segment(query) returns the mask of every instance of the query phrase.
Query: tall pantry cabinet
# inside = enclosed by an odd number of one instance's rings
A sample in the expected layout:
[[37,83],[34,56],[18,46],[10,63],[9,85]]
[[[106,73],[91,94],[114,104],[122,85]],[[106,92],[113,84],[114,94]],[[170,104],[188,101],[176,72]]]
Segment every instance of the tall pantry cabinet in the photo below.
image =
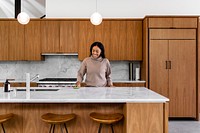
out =
[[196,118],[198,117],[197,108],[197,83],[196,79],[197,75],[196,51],[197,45],[197,41],[196,37],[197,33],[197,18],[176,18],[170,17],[168,18],[149,18],[148,22],[149,24],[148,30],[149,32],[149,42],[148,40],[149,46],[149,88],[169,98],[170,99],[169,106],[169,117],[187,117]]

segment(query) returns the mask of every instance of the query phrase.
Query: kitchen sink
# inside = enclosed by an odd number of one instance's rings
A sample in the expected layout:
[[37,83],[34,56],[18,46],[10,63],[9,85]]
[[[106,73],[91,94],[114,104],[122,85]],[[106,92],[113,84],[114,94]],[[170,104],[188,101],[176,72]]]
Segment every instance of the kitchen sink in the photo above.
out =
[[[38,87],[32,87],[31,86],[30,91],[57,91],[60,89],[58,88],[52,88]],[[26,91],[26,88],[22,87],[18,87],[17,86],[16,91]]]

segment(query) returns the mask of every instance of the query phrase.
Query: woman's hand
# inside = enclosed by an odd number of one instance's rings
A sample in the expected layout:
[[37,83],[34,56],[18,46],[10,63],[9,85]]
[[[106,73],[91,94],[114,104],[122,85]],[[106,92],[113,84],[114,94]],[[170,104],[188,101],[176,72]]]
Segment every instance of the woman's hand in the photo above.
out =
[[110,87],[114,87],[116,86],[110,85],[107,86]]
[[81,84],[78,80],[76,83],[76,87],[80,88],[81,86]]

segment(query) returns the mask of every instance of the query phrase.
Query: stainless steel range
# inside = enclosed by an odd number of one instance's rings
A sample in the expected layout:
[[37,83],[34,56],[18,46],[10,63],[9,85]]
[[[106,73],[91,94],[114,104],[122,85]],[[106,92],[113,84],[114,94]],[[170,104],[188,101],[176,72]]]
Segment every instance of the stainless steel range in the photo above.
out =
[[37,81],[38,87],[71,87],[76,86],[76,84],[77,78],[43,78],[45,79],[40,79],[38,83]]

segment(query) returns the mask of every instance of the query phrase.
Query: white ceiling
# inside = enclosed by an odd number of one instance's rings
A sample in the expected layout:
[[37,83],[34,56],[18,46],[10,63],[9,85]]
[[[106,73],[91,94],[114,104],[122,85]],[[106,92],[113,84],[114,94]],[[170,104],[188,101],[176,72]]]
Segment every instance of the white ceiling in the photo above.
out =
[[97,1],[97,11],[105,18],[142,18],[147,15],[199,15],[200,17],[200,0],[51,0],[46,0],[46,13],[47,17],[52,18],[60,17],[75,18],[87,18],[91,16],[94,11],[95,13],[96,7],[96,1]]

